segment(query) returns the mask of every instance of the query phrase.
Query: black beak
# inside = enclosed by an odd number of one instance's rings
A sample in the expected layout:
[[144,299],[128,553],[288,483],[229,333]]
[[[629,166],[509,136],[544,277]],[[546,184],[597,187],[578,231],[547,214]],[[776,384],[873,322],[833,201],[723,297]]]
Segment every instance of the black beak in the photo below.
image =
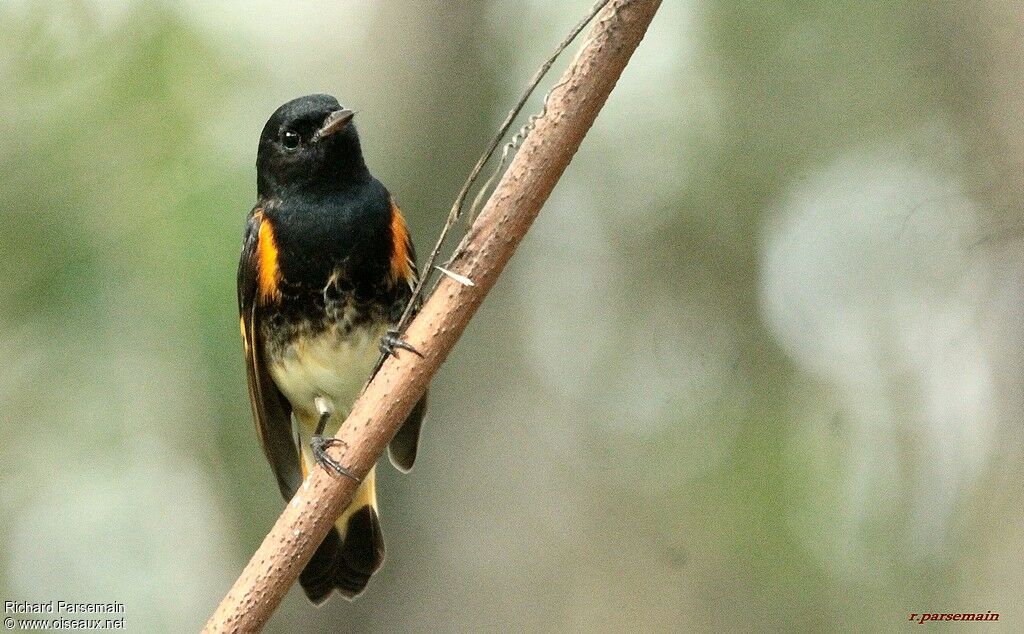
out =
[[345,128],[355,115],[354,111],[347,109],[342,109],[333,112],[329,115],[319,130],[317,130],[312,139],[315,142],[339,132]]

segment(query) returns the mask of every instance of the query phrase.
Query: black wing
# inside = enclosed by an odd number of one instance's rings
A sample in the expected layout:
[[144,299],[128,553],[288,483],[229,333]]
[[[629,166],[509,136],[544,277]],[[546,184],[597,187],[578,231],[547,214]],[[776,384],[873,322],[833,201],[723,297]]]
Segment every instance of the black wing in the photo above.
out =
[[389,445],[389,456],[393,465],[402,472],[409,472],[414,464],[417,454],[419,438],[427,404],[427,391],[413,408],[405,421]]
[[[401,471],[408,472],[413,466],[416,458],[421,428],[426,411],[428,391],[421,398],[413,408],[396,435],[389,444],[389,456],[393,465]],[[408,256],[409,275],[406,280],[399,280],[398,284],[406,284],[408,292],[399,294],[399,299],[396,303],[395,321],[404,309],[419,278],[414,247],[408,232],[404,227],[404,221],[396,204],[392,200],[392,213],[397,214],[403,230],[394,236],[394,222],[392,240],[404,240],[404,251]],[[418,301],[413,310],[413,316],[419,310],[421,303]]]
[[274,383],[267,369],[263,355],[259,329],[261,323],[259,302],[257,297],[258,277],[258,257],[257,250],[260,227],[263,221],[263,211],[258,205],[248,216],[239,265],[237,283],[241,328],[245,352],[249,397],[258,434],[265,454],[275,474],[282,494],[286,500],[291,498],[303,480],[298,451],[292,436],[291,406]]

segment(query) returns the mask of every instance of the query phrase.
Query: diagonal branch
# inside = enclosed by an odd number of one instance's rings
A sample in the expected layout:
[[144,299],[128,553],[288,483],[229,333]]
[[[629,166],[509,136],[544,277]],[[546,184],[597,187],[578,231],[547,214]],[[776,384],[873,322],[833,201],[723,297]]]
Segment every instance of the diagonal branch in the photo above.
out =
[[[464,202],[470,190],[515,120],[522,110],[526,102],[557,59],[582,31],[607,4],[610,0],[599,0],[588,13],[568,34],[534,75],[514,106],[509,112],[489,145],[474,167],[457,195],[439,236],[423,267],[424,274],[420,277],[396,327],[399,332],[403,332],[414,310],[435,267],[445,273],[445,269],[436,266],[436,259],[445,243],[449,232],[455,225],[462,215]],[[494,174],[478,192],[477,198],[483,196],[504,166],[507,152],[512,148],[507,147]],[[478,207],[478,199],[472,203],[470,223],[475,217],[475,213]],[[534,116],[528,125],[532,130]],[[515,145],[514,140],[509,146]]]
[[[660,0],[614,0],[601,12],[582,49],[549,96],[545,114],[540,117],[468,233],[451,265],[452,271],[473,281],[472,287],[445,275],[405,334],[405,339],[423,353],[423,358],[404,353],[387,361],[364,391],[337,435],[345,444],[330,453],[358,476],[364,476],[377,460],[450,351],[518,246],[588,131],[660,5]],[[349,478],[337,478],[318,468],[304,482],[204,628],[205,632],[254,632],[263,627],[355,491],[356,483]]]

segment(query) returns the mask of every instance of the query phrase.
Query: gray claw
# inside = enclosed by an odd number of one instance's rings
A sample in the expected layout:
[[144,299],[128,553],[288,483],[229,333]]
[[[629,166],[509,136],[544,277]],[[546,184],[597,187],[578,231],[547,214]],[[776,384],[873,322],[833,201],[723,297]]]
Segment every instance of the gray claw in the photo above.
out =
[[345,444],[344,441],[334,437],[325,437],[321,435],[314,435],[311,439],[310,444],[316,463],[328,470],[349,478],[358,483],[362,480],[327,454],[326,449],[337,444]]

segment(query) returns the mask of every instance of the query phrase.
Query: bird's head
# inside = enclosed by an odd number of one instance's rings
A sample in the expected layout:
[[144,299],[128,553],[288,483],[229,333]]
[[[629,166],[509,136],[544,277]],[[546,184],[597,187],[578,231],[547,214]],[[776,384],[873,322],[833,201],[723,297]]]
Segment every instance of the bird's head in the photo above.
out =
[[279,107],[268,120],[261,135],[257,155],[257,187],[260,196],[280,195],[284,190],[308,188],[330,188],[343,185],[367,174],[355,125],[352,121],[355,113],[341,106],[333,96],[322,94],[315,94],[292,100]]

